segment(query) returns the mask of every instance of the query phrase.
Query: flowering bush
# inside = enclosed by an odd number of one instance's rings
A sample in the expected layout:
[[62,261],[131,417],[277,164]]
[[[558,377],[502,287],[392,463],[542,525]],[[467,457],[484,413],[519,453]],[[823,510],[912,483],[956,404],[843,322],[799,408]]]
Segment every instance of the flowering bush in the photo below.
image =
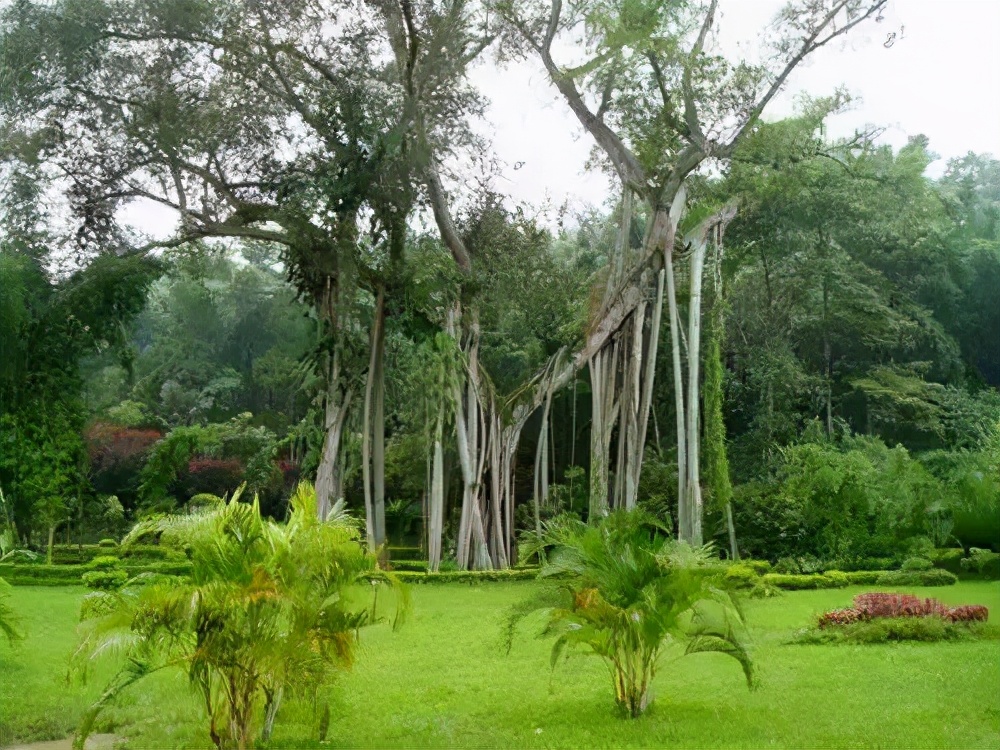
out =
[[963,605],[949,610],[945,618],[952,622],[970,622],[974,621],[985,622],[988,618],[988,608],[981,605]]
[[819,619],[819,627],[824,628],[831,625],[844,625],[856,622],[861,619],[861,613],[857,608],[848,608],[833,610],[823,614]]
[[935,617],[952,622],[988,621],[988,608],[980,605],[966,605],[950,608],[935,599],[903,594],[873,592],[857,595],[853,601],[854,607],[829,611],[819,617],[818,626],[824,628],[833,625],[845,625],[860,621],[868,621],[881,618]]
[[929,598],[923,599],[912,595],[888,593],[868,593],[859,595],[854,598],[854,606],[861,612],[864,619],[871,619],[879,617],[914,617],[936,615],[942,616],[947,613],[947,608],[937,600]]

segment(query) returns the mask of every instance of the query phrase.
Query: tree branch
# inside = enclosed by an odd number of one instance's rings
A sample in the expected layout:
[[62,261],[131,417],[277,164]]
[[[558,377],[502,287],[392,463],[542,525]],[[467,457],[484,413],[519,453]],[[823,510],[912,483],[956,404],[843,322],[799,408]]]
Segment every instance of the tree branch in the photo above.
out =
[[794,68],[807,56],[833,39],[844,34],[882,9],[888,0],[873,0],[867,11],[838,29],[834,29],[828,36],[820,40],[820,35],[833,21],[838,13],[843,10],[850,0],[840,0],[813,31],[803,42],[797,53],[792,57],[764,95],[752,109],[737,133],[729,143],[720,151],[720,155],[727,156],[731,154],[735,146],[748,130],[757,120],[766,106],[781,89]]
[[707,36],[714,22],[714,18],[718,4],[718,0],[712,0],[705,18],[700,29],[699,34],[685,64],[682,76],[682,94],[684,101],[684,119],[691,138],[703,151],[707,151],[707,143],[699,121],[692,79],[693,75],[693,69],[703,52]]

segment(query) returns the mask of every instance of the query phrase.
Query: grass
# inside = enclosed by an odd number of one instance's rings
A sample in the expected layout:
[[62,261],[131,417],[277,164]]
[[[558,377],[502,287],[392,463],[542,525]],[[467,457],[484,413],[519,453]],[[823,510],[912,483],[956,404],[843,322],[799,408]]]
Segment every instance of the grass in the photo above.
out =
[[[364,646],[354,670],[341,678],[333,691],[328,747],[513,747],[534,748],[621,747],[1000,748],[1000,644],[997,640],[873,645],[787,645],[795,633],[821,611],[848,605],[854,595],[870,587],[794,592],[779,598],[746,602],[763,685],[749,693],[736,663],[716,654],[664,660],[655,684],[656,702],[644,718],[631,722],[615,716],[608,674],[597,659],[580,657],[561,663],[554,674],[549,670],[549,641],[535,638],[541,618],[525,621],[509,657],[499,647],[500,622],[507,606],[528,595],[537,582],[413,587],[413,613],[398,633],[382,625],[364,632]],[[0,642],[0,746],[16,741],[57,738],[70,734],[83,708],[96,696],[108,675],[107,668],[84,684],[65,682],[67,657],[74,645],[77,607],[84,588],[15,588],[10,604],[22,614],[29,638],[13,649]],[[204,748],[210,746],[200,709],[181,675],[162,675],[140,686],[106,715],[98,729],[127,737],[127,747]],[[966,582],[946,588],[904,590],[951,604],[983,604],[1000,617],[1000,583]],[[314,747],[310,711],[290,704],[280,717],[271,747]]]

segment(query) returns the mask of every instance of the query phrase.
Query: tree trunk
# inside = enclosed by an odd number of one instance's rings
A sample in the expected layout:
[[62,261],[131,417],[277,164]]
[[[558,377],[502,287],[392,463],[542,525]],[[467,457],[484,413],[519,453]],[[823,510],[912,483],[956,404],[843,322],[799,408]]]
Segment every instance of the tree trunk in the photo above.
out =
[[700,462],[699,458],[700,440],[699,419],[700,413],[700,356],[702,280],[707,244],[703,241],[695,243],[692,250],[690,288],[688,350],[688,382],[686,440],[687,444],[687,491],[689,496],[688,509],[691,514],[690,542],[695,545],[703,544],[702,521],[703,512],[700,479]]
[[350,390],[340,396],[337,381],[340,367],[334,366],[334,376],[328,385],[325,412],[325,435],[321,458],[316,477],[317,512],[320,519],[326,519],[334,504],[342,497],[341,478],[341,439],[352,394]]
[[439,568],[441,562],[444,503],[444,480],[443,435],[444,407],[441,403],[435,424],[432,475],[429,499],[428,552],[428,567],[431,572],[436,572]]
[[56,524],[51,524],[48,526],[47,549],[46,557],[47,565],[53,565],[53,556],[54,540],[56,528]]
[[683,375],[680,345],[680,325],[673,268],[673,250],[671,246],[668,251],[664,269],[666,274],[669,319],[671,332],[672,364],[676,418],[678,479],[678,538],[683,541],[690,541],[692,537],[692,515],[689,508],[689,500],[687,490],[687,464]]
[[370,336],[370,358],[366,386],[363,421],[364,429],[362,440],[362,467],[365,502],[367,540],[370,549],[374,550],[385,544],[384,473],[384,364],[385,322],[384,288],[380,287],[376,296],[375,313]]

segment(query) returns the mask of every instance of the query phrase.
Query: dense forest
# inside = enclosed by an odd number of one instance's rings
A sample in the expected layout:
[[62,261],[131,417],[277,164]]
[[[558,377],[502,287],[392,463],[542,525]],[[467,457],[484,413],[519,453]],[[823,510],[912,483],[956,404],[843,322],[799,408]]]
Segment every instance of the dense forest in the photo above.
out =
[[[511,5],[496,32],[472,8],[366,9],[353,30],[323,40],[310,2],[212,15],[213,3],[15,4],[5,11],[4,173],[0,252],[0,460],[5,550],[117,537],[136,521],[247,485],[269,516],[281,520],[298,479],[316,480],[320,516],[340,502],[363,518],[371,546],[460,568],[509,567],[518,561],[517,538],[565,512],[592,519],[614,508],[646,507],[684,539],[716,542],[723,555],[851,563],[904,557],[915,542],[999,549],[1000,516],[1000,162],[982,153],[951,160],[940,178],[926,177],[934,146],[919,134],[895,152],[872,131],[829,139],[823,122],[849,104],[844,96],[802,100],[797,117],[765,123],[760,112],[785,79],[708,56],[696,65],[703,32],[690,59],[646,37],[642,19],[589,18],[589,39],[598,55],[568,78],[557,71],[549,49],[557,29]],[[539,56],[559,93],[600,146],[596,161],[618,181],[618,195],[584,213],[542,212],[503,196],[485,144],[468,126],[482,102],[465,77],[469,63],[495,40],[506,55]],[[119,208],[138,198],[168,206],[180,217],[172,238],[152,241],[121,222]],[[802,56],[874,12],[863,3],[839,26],[809,15]],[[365,45],[385,27],[387,57],[375,59]],[[357,76],[334,75],[332,50]],[[267,23],[303,40],[300,46],[278,38]],[[684,9],[654,23],[687,23]]]

